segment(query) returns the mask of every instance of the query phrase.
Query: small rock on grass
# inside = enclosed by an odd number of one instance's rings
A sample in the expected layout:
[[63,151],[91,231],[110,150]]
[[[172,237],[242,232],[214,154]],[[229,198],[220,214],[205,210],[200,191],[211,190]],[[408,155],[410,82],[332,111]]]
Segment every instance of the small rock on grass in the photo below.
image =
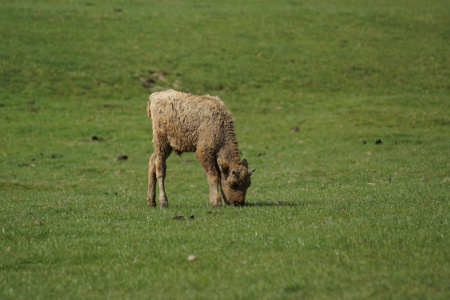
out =
[[189,262],[194,261],[197,259],[196,255],[189,255],[188,257],[188,261],[191,261]]

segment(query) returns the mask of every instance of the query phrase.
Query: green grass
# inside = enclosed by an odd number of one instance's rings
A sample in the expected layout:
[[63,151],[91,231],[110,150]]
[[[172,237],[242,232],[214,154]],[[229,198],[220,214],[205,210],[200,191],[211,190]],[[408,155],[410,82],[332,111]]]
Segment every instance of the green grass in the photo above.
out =
[[[448,299],[450,294],[449,215],[450,43],[450,7],[446,1],[195,1],[17,1],[0,2],[0,299],[304,299]],[[220,96],[233,113],[242,154],[256,170],[245,208],[212,209],[208,200],[208,186],[201,167],[190,153],[169,158],[166,185],[170,207],[166,210],[146,208],[147,162],[152,151],[150,122],[145,111],[149,93],[158,86]],[[165,79],[143,87],[142,80],[157,72],[164,72]],[[127,161],[116,161],[118,155],[128,155]],[[197,259],[189,263],[187,255],[196,255]],[[177,214],[186,220],[172,220]]]

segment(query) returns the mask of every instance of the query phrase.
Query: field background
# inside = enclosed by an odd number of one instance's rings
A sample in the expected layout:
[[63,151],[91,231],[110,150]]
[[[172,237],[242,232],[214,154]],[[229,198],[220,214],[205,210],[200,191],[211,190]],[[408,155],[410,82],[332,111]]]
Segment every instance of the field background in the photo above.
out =
[[[0,11],[0,299],[448,299],[450,295],[449,191],[450,67],[450,6],[447,0],[239,1],[69,1],[39,1],[1,0]],[[152,152],[151,124],[145,113],[150,92],[168,88],[219,96],[233,113],[242,155],[256,169],[245,207],[214,209],[209,205],[206,177],[191,153],[170,157],[166,184],[170,207],[166,210],[146,208],[148,158]],[[196,255],[196,260],[188,261],[188,255]],[[128,160],[116,159],[125,154]]]

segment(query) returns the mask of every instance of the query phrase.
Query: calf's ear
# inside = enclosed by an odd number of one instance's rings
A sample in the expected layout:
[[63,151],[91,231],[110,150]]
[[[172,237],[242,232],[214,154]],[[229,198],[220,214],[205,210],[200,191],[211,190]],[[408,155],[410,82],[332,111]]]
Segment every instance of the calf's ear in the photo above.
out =
[[241,165],[248,169],[248,163],[246,159],[244,159],[243,161],[242,159]]
[[219,168],[221,172],[222,173],[226,175],[228,175],[229,171],[229,166],[227,162],[222,160],[223,159],[218,158],[217,161]]

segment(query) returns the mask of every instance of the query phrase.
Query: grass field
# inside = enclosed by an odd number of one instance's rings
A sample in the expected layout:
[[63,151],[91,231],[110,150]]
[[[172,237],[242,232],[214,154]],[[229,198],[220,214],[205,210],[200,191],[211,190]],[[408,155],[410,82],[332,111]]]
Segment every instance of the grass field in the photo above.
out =
[[[1,0],[0,13],[0,299],[448,299],[450,295],[449,189],[450,111],[450,5],[446,0],[318,1],[171,1],[61,1]],[[166,185],[169,201],[169,209],[149,209],[146,204],[148,158],[152,152],[150,121],[145,114],[149,92],[170,88],[201,94],[219,95],[233,113],[242,155],[256,169],[245,207],[213,209],[209,204],[207,179],[192,153],[169,157]],[[116,159],[126,154],[127,160]]]

